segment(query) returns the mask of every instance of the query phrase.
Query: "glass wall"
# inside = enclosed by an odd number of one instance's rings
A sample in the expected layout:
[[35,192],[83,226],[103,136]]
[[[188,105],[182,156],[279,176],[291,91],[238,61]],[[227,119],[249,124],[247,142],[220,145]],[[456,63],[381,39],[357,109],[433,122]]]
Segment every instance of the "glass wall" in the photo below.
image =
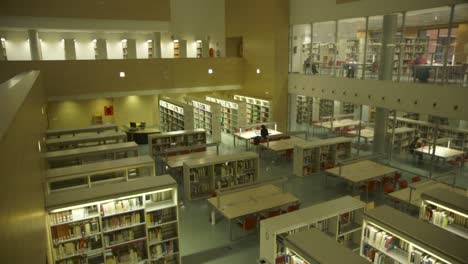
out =
[[[460,4],[453,7],[447,6],[395,14],[397,18],[397,31],[394,37],[393,80],[398,81],[426,83],[454,83],[467,86],[466,72],[468,61],[468,4]],[[383,15],[347,19],[292,26],[291,53],[291,72],[349,78],[370,79],[378,79],[381,66],[383,26]]]

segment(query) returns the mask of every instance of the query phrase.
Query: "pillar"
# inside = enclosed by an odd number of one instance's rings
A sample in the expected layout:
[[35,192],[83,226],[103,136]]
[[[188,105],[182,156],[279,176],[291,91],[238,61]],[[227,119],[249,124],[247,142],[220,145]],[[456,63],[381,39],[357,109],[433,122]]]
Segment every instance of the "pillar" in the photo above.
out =
[[136,40],[134,39],[127,39],[126,46],[127,44],[127,59],[135,59],[137,58],[136,45]]
[[204,41],[203,39],[202,46],[202,57],[204,58],[208,58],[209,56],[210,42],[210,38],[208,35],[205,39]]
[[76,56],[75,41],[74,39],[64,39],[64,43],[65,57],[66,60],[76,60]]
[[6,47],[6,39],[5,41],[3,37],[0,40],[0,61],[4,61],[7,60]]
[[107,43],[105,39],[97,39],[95,45],[96,43],[95,54],[95,58],[98,60],[103,60],[107,59]]
[[29,42],[31,57],[32,60],[42,60],[42,54],[41,45],[39,37],[37,30],[28,30]]
[[[393,63],[395,48],[395,39],[397,27],[397,21],[398,17],[395,13],[391,15],[385,15],[383,21],[383,30],[381,54],[380,59],[379,76],[379,80],[392,80],[393,68]],[[376,107],[376,114],[374,132],[374,136],[373,153],[386,153],[387,132],[388,126],[387,126],[389,111],[387,108]]]
[[179,40],[179,58],[187,58],[187,41],[185,40]]
[[161,33],[159,32],[154,32],[153,35],[153,43],[152,41],[153,49],[153,58],[161,58],[162,54],[161,49]]

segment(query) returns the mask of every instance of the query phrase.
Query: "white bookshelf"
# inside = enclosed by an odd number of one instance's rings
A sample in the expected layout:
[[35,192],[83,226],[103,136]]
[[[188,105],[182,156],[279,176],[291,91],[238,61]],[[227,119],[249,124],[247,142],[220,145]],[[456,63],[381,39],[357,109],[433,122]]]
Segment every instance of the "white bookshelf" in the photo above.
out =
[[232,134],[238,132],[240,127],[246,126],[246,120],[245,115],[246,117],[247,104],[244,102],[237,102],[225,98],[221,98],[209,96],[206,96],[205,100],[219,104],[221,107],[220,121],[223,132]]
[[271,100],[267,100],[239,95],[234,95],[234,100],[245,102],[247,103],[246,116],[247,119],[246,124],[256,124],[260,123],[269,122],[272,120],[272,110],[271,106],[272,104]]
[[221,142],[221,122],[220,124],[221,116],[221,106],[217,103],[198,98],[186,96],[185,99],[188,104],[193,106],[194,118],[194,129],[204,129],[211,138],[211,142]]
[[220,189],[221,191],[253,184],[259,181],[259,155],[253,152],[242,152],[234,154],[212,157],[189,160],[183,163],[184,184],[185,198],[190,200],[209,197],[216,189]]
[[260,258],[266,260],[271,263],[276,263],[276,259],[287,254],[284,242],[288,237],[294,234],[304,232],[312,228],[316,228],[350,249],[355,251],[359,249],[361,231],[362,215],[365,207],[365,203],[349,196],[345,196],[340,198],[332,200],[278,216],[260,221]]
[[286,254],[283,258],[284,262],[278,261],[275,263],[309,263],[332,264],[365,264],[369,262],[366,259],[361,257],[350,249],[342,245],[335,240],[319,230],[314,228],[289,236],[285,240],[285,248]]
[[455,234],[463,238],[468,239],[468,196],[464,195],[445,189],[434,189],[422,193],[421,198],[422,202],[419,216],[422,220],[437,226],[447,231]]
[[382,206],[372,210],[366,211],[364,215],[360,254],[371,262],[382,261],[382,263],[439,263],[443,264],[454,263],[466,263],[468,256],[468,240],[457,236],[426,222],[420,220],[388,206]]
[[189,129],[194,129],[194,115],[192,106],[166,97],[161,98],[163,99],[159,99],[160,121],[160,125],[161,131],[175,131]]
[[351,147],[352,139],[347,137],[338,137],[334,138],[312,141],[300,146],[298,145],[294,146],[293,174],[296,176],[310,176],[314,173],[322,171],[322,170],[327,163],[334,165],[340,160],[346,159],[351,157]]
[[91,189],[81,189],[55,193],[47,196],[46,203],[49,246],[49,263],[103,263],[107,264],[122,263],[180,263],[179,238],[179,218],[177,202],[177,183],[168,175],[154,177],[147,177],[132,181],[98,186]]
[[205,145],[207,141],[206,132],[204,129],[195,129],[191,130],[183,130],[177,131],[167,132],[156,134],[152,134],[148,135],[148,153],[154,157],[159,155],[163,155],[166,149],[188,146],[201,145]]
[[60,168],[56,168],[47,170],[46,175],[47,187],[48,193],[52,192],[63,191],[76,188],[90,188],[100,184],[106,184],[121,181],[127,181],[139,178],[140,177],[155,176],[155,161],[149,156],[138,156],[136,157],[132,157],[114,160],[91,163]]
[[[394,132],[393,149],[394,150],[398,150],[396,151],[400,152],[409,148],[409,146],[414,139],[415,137],[415,130],[414,128],[404,127],[397,127]],[[391,142],[392,137],[392,129],[387,130],[387,137],[389,142]]]
[[297,95],[296,98],[296,122],[297,124],[310,125],[312,124],[313,116],[313,97],[310,97],[302,95]]

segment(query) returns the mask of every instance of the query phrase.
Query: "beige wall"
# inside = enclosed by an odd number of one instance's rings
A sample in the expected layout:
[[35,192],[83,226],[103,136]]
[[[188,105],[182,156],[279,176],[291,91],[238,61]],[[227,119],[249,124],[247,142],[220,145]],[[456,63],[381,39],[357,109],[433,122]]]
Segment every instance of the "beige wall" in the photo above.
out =
[[458,3],[463,3],[467,0],[364,0],[343,4],[338,4],[332,0],[290,0],[290,24],[305,24],[314,22],[356,17],[388,14],[398,12],[413,10],[417,10],[435,7],[446,6]]
[[455,54],[456,62],[459,63],[468,63],[468,23],[464,23],[466,24],[460,24],[458,28],[456,39],[456,47]]
[[30,0],[21,1],[15,0],[2,0],[0,3],[0,16],[25,16],[48,17],[92,18],[95,19],[114,19],[137,20],[150,20],[169,21],[171,12],[170,7],[170,0],[140,0],[135,3],[123,0],[102,1],[90,0],[71,1],[55,0],[42,0],[44,1]]
[[0,194],[0,230],[2,245],[0,249],[0,253],[3,263],[27,264],[32,263],[46,263],[46,235],[43,186],[44,174],[44,165],[42,157],[38,150],[38,142],[43,136],[46,126],[46,116],[42,114],[41,108],[46,99],[39,78],[18,111],[12,124],[3,138],[0,142],[0,164],[2,180],[2,190]]
[[[260,0],[256,1],[242,0],[226,0],[226,37],[243,37],[243,53],[246,63],[243,69],[244,77],[244,85],[241,93],[252,96],[273,99],[273,119],[279,123],[279,129],[285,131],[287,123],[287,102],[288,44],[288,27],[289,1],[279,0]],[[257,68],[261,69],[261,74],[256,73]]]
[[[49,61],[27,62],[12,61],[0,62],[0,80],[11,77],[20,72],[33,69],[40,70],[43,75],[44,86],[49,97],[69,97],[91,95],[101,95],[98,97],[113,97],[117,93],[124,93],[140,91],[156,92],[161,89],[187,88],[198,87],[211,87],[231,85],[241,85],[243,80],[243,68],[244,60],[240,58],[220,58],[214,59],[204,58],[202,59],[173,59],[129,60],[81,61]],[[118,77],[121,70],[127,74],[125,78]],[[208,68],[214,69],[214,74],[208,75]]]

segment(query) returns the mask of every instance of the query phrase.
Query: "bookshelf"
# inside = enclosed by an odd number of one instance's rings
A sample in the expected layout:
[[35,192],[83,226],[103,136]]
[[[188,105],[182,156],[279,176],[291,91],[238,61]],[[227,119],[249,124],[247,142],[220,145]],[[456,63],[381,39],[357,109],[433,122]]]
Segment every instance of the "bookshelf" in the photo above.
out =
[[180,58],[180,45],[179,41],[174,41],[173,44],[174,58]]
[[159,100],[160,121],[161,131],[167,132],[168,131],[175,131],[189,129],[193,129],[194,127],[193,119],[194,115],[193,111],[193,107],[187,104],[165,97]]
[[[468,151],[468,129],[464,129],[442,125],[438,125],[438,138],[451,138],[449,147],[455,149],[463,151]],[[397,117],[397,122],[396,120],[397,127],[409,127],[415,129],[415,136],[424,138],[431,142],[434,129],[437,128],[435,124],[429,122],[423,121],[400,117]],[[393,122],[393,117],[389,116],[390,122]]]
[[412,61],[416,59],[418,54],[422,53],[423,54],[427,54],[428,40],[427,38],[411,38],[405,37],[402,43],[396,47],[395,51],[394,60],[396,62],[401,60],[402,64],[401,69],[402,74],[410,74],[411,65]]
[[199,98],[191,97],[188,96],[184,98],[188,104],[193,106],[194,118],[194,127],[197,129],[203,129],[206,131],[207,135],[211,137],[212,142],[221,142],[221,124],[219,121],[221,118],[221,107],[219,104]]
[[357,39],[355,40],[347,40],[346,43],[346,56],[349,57],[354,58],[356,61],[358,56],[359,50],[359,40]]
[[119,181],[127,181],[139,178],[140,177],[155,176],[155,161],[149,156],[139,156],[115,160],[105,161],[61,168],[56,168],[47,170],[46,177],[48,193],[78,188],[90,188],[100,184],[106,184]]
[[92,189],[73,190],[51,194],[46,199],[47,220],[49,247],[49,263],[104,263],[108,264],[121,263],[180,263],[179,246],[179,219],[177,201],[177,183],[168,175],[154,177],[148,177],[132,181],[98,186]]
[[296,176],[310,176],[314,173],[322,171],[326,163],[334,166],[338,160],[346,159],[351,157],[351,145],[352,139],[345,137],[338,137],[335,138],[313,141],[300,146],[298,145],[294,146],[293,174]]
[[428,222],[445,230],[455,234],[463,238],[468,239],[468,197],[446,189],[433,189],[423,192],[421,195],[422,205],[421,205],[419,217],[424,221]]
[[196,43],[196,56],[197,58],[201,58],[203,55],[203,42],[201,40],[197,40]]
[[206,144],[206,131],[203,129],[195,129],[193,130],[184,130],[168,132],[156,134],[152,134],[148,135],[148,145],[149,149],[148,151],[149,155],[156,156],[164,154],[165,149],[187,146],[202,145]]
[[340,264],[344,263],[349,264],[366,264],[369,262],[348,248],[343,246],[335,240],[317,229],[314,228],[289,236],[284,241],[286,254],[278,259],[277,259],[276,263],[309,263],[332,264]]
[[296,123],[298,124],[311,125],[313,120],[313,97],[310,97],[301,95],[297,95],[296,98],[296,112],[297,110],[296,119]]
[[127,40],[123,40],[121,41],[123,54],[123,59],[128,59],[128,49]]
[[251,152],[242,152],[234,154],[190,160],[184,162],[183,166],[185,197],[189,200],[210,197],[215,190],[220,187],[221,191],[253,184],[259,181],[259,159],[258,154]]
[[147,43],[148,54],[148,58],[153,58],[155,56],[153,47],[154,47],[153,41],[155,40],[150,39],[152,40],[149,40],[145,43]]
[[222,130],[223,132],[232,134],[238,132],[240,127],[244,126],[246,123],[246,118],[245,120],[247,106],[245,102],[235,102],[231,100],[223,98],[219,98],[210,96],[206,96],[206,101],[217,103],[221,106],[220,118]]
[[468,258],[468,240],[464,239],[444,230],[387,206],[382,206],[372,210],[366,211],[364,215],[360,254],[372,262],[380,261],[384,263],[441,263],[445,264],[450,263],[465,263]]
[[[409,146],[414,139],[415,135],[415,130],[414,128],[402,127],[398,127],[394,130],[395,135],[393,143],[393,150],[400,152],[409,148]],[[387,137],[390,145],[391,141],[392,129],[388,129],[387,133],[388,135]]]
[[260,221],[260,257],[271,263],[277,263],[276,260],[281,258],[287,254],[284,241],[294,234],[301,233],[314,228],[319,230],[350,249],[356,251],[359,249],[361,234],[362,215],[365,207],[365,203],[349,196],[342,197],[285,214]]
[[319,119],[321,119],[323,117],[330,117],[333,115],[334,111],[334,101],[332,100],[324,99],[320,99],[319,104]]
[[234,95],[234,100],[246,102],[247,106],[246,112],[246,116],[247,120],[246,124],[256,124],[266,122],[270,122],[272,119],[271,101],[257,98],[244,96],[240,95]]

